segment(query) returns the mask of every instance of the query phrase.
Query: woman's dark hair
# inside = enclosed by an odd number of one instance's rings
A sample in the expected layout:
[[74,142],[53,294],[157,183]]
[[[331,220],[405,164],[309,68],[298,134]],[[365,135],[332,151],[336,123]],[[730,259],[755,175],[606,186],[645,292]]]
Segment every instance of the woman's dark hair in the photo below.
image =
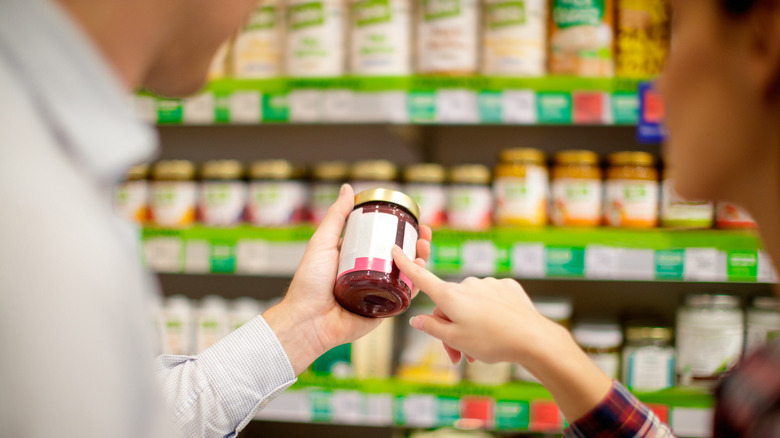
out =
[[751,10],[755,6],[762,1],[760,0],[720,0],[721,3],[725,11],[729,14],[735,16],[739,16],[743,15]]

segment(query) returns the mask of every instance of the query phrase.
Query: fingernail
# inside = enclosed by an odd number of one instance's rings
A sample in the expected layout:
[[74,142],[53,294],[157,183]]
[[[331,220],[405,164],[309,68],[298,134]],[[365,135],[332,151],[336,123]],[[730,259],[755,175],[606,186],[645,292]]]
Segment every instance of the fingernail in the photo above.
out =
[[420,323],[416,323],[416,317],[411,317],[409,320],[409,324],[414,328],[420,329],[419,324]]
[[345,194],[347,186],[347,184],[343,184],[340,189],[339,196],[341,196]]
[[398,254],[402,253],[402,252],[401,248],[397,245],[394,245],[392,249],[392,253],[394,254]]

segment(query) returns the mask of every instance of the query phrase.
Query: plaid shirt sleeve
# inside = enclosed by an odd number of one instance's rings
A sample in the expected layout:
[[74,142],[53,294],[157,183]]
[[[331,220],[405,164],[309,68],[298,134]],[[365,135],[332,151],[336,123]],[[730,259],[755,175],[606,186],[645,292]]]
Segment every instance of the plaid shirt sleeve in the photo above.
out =
[[662,422],[658,418],[649,408],[644,405],[623,386],[619,382],[614,382],[612,387],[601,403],[583,417],[572,424],[564,432],[564,438],[607,438],[628,437],[659,438],[674,437],[669,427]]

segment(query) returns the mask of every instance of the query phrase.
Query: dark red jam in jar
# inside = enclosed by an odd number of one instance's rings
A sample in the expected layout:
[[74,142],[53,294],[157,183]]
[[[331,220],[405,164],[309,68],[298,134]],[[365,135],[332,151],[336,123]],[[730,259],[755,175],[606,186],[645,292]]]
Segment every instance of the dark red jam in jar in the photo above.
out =
[[419,234],[418,220],[419,216],[419,207],[409,196],[397,191],[382,188],[360,192],[355,198],[355,208],[346,223],[340,256],[338,275],[334,293],[337,301],[343,308],[362,316],[378,318],[398,315],[407,309],[411,300],[412,282],[401,273],[393,261],[391,253],[393,245],[401,247],[406,255],[414,260],[416,256],[416,245]]

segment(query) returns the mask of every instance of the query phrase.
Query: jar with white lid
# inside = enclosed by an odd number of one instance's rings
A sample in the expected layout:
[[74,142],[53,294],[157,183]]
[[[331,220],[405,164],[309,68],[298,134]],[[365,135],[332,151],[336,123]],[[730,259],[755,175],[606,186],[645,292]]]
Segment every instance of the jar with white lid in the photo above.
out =
[[357,75],[375,76],[380,75],[392,76],[403,75],[408,75],[412,73],[411,62],[411,33],[413,2],[409,0],[350,0],[351,4],[350,43],[351,47],[350,60],[350,73]]
[[286,51],[285,55],[287,76],[295,77],[336,77],[341,76],[345,73],[347,12],[346,0],[288,0],[286,3],[285,22],[286,36]]
[[745,353],[748,354],[762,347],[771,341],[780,337],[780,313],[777,312],[780,308],[780,302],[774,297],[755,297],[750,308],[747,310],[747,323]]
[[729,295],[719,295],[700,294],[687,296],[682,307],[677,310],[677,371],[683,383],[716,379],[719,375],[732,369],[739,360],[743,348],[744,328],[744,317],[739,298]]
[[628,389],[643,391],[656,391],[674,386],[675,372],[675,351],[672,345],[673,333],[671,328],[663,327],[638,325],[627,327],[626,332],[626,345],[623,351],[623,375],[622,380]]
[[283,75],[282,50],[284,42],[284,17],[281,5],[281,0],[264,0],[253,10],[248,19],[236,38],[231,52],[232,62],[232,76],[236,78],[274,78]]
[[433,228],[437,228],[443,226],[446,220],[446,191],[444,184],[446,177],[446,172],[443,166],[433,163],[421,163],[408,166],[404,171],[405,191],[419,206],[421,212],[420,223]]
[[386,160],[365,160],[354,163],[350,172],[351,182],[355,195],[364,191],[382,188],[398,191],[401,189],[397,181],[398,175],[398,167],[393,163]]
[[250,170],[249,198],[247,212],[248,220],[253,224],[259,226],[286,226],[299,224],[307,219],[308,193],[308,185],[303,181],[304,169],[285,160],[266,160],[253,163]]
[[202,224],[212,226],[227,226],[236,225],[242,222],[247,200],[247,183],[243,180],[244,174],[243,164],[235,160],[214,160],[204,163],[201,174],[202,180],[200,187],[199,217]]
[[618,379],[620,375],[620,351],[623,340],[623,335],[620,326],[615,323],[602,323],[594,322],[592,323],[580,323],[575,326],[572,333],[575,340],[602,372],[612,379]]
[[[533,303],[539,313],[557,323],[563,326],[567,329],[571,328],[572,317],[573,313],[573,305],[571,299],[564,297],[545,297],[538,299],[534,299]],[[540,383],[535,377],[523,367],[516,364],[514,367],[514,375],[515,379],[523,381]]]
[[544,76],[546,72],[547,40],[547,0],[527,0],[522,2],[510,0],[482,0],[483,13],[482,40],[482,62],[481,73],[486,76],[529,76],[533,77]]
[[315,165],[312,171],[312,176],[314,181],[311,188],[310,214],[312,223],[319,224],[324,218],[329,208],[337,199],[341,186],[346,182],[348,174],[348,165],[344,162],[335,161],[331,162],[323,162]]
[[417,72],[421,74],[454,75],[467,75],[476,73],[479,67],[478,63],[479,53],[479,0],[426,0],[421,2],[417,16],[417,33],[415,38],[417,42],[416,62]]

